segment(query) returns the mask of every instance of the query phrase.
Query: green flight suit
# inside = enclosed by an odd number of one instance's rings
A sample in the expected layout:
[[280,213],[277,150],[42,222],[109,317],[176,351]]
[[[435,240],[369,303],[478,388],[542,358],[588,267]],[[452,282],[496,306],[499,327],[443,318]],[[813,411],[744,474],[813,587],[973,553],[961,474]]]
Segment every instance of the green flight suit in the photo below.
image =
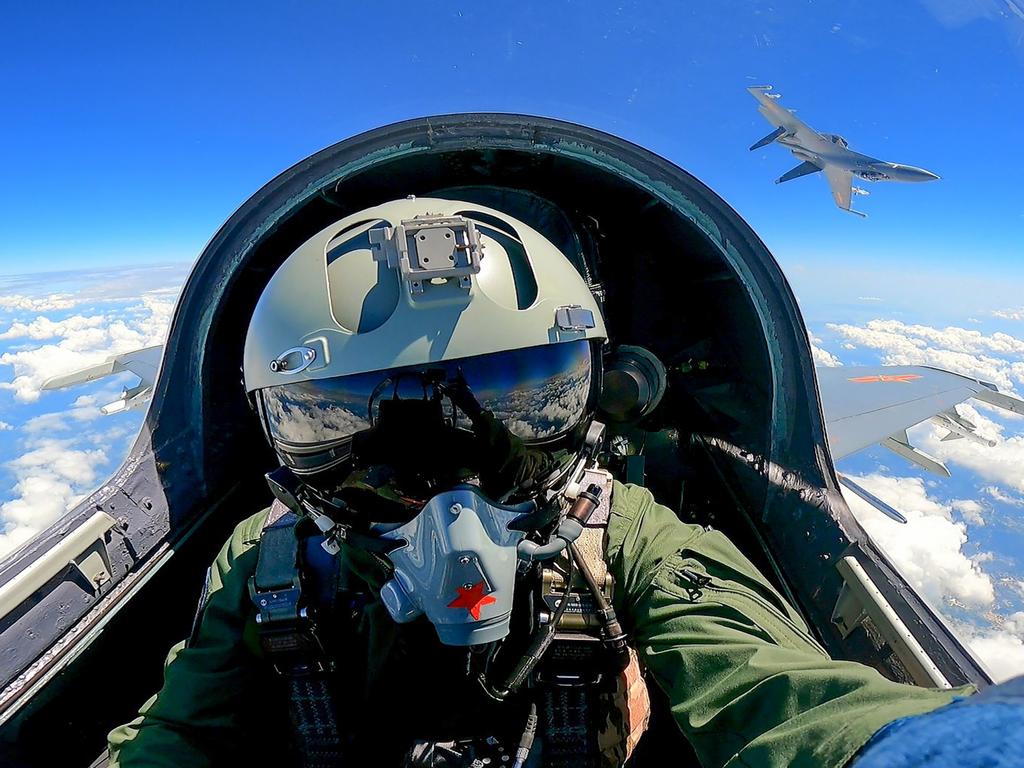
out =
[[[754,567],[721,533],[682,523],[644,488],[614,483],[606,542],[609,567],[617,582],[616,606],[652,679],[667,693],[674,719],[693,746],[704,768],[723,766],[844,766],[878,729],[892,720],[933,710],[968,692],[931,690],[895,683],[865,665],[831,660],[811,636],[801,619]],[[191,644],[174,646],[167,660],[163,689],[145,704],[137,720],[113,730],[109,737],[113,766],[207,766],[238,755],[241,745],[258,743],[268,750],[279,740],[268,737],[268,728],[287,729],[286,697],[260,661],[247,583],[256,565],[256,549],[267,511],[241,522],[214,562],[208,584],[209,594],[199,631]],[[420,713],[460,706],[449,695],[458,685],[444,675],[443,650],[426,621],[395,625],[377,602],[364,611],[365,641],[347,662],[351,668],[352,687],[338,694],[374,716],[362,720],[397,728]],[[350,550],[346,565],[377,588],[380,577]],[[710,583],[695,590],[694,573],[709,577]],[[404,665],[398,674],[389,673],[389,666]]]

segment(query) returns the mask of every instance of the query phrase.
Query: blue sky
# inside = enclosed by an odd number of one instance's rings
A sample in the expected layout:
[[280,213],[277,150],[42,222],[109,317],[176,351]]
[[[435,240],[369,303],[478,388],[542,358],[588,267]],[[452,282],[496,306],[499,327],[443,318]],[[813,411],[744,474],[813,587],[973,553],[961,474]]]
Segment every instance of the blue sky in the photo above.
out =
[[[5,73],[0,141],[5,182],[0,190],[0,274],[101,265],[190,261],[232,210],[274,174],[325,145],[386,122],[421,114],[486,109],[542,113],[585,122],[624,136],[669,157],[707,182],[746,216],[785,265],[928,271],[954,286],[966,263],[979,275],[1000,275],[977,292],[1023,274],[1024,206],[1020,195],[1024,118],[1024,14],[1012,14],[1011,0],[891,2],[586,2],[407,3],[381,2],[363,7],[339,3],[36,3],[11,5],[0,33],[0,68]],[[834,209],[823,179],[812,177],[777,187],[771,181],[796,162],[778,146],[747,153],[746,147],[769,130],[744,86],[770,82],[812,127],[844,134],[859,151],[936,170],[943,180],[927,185],[870,185],[872,196],[855,201],[872,217],[864,222]],[[835,274],[826,268],[813,284],[826,291]]]

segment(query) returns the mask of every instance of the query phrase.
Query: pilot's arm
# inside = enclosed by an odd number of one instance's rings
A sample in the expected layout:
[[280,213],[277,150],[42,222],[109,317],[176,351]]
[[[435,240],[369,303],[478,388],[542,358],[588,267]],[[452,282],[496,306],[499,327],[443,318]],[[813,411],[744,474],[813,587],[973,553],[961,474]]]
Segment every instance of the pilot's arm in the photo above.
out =
[[[137,719],[112,731],[108,737],[112,766],[162,768],[239,764],[237,760],[254,749],[250,718],[262,718],[264,727],[276,718],[265,708],[273,704],[266,700],[265,686],[254,684],[259,665],[252,639],[245,636],[252,612],[247,581],[256,568],[257,544],[266,512],[242,522],[217,556],[209,572],[205,604],[198,627],[190,641],[177,644],[168,655],[161,691],[144,704]],[[273,748],[272,739],[261,744],[263,749]]]
[[702,766],[819,766],[840,768],[882,727],[893,720],[943,707],[971,689],[944,692],[890,682],[874,669],[852,662],[832,661],[810,635],[802,621],[745,557],[720,533],[680,522],[669,509],[656,503],[646,489],[615,483],[607,544],[609,565],[622,589],[617,590],[616,608],[630,624],[637,650],[655,681],[667,692],[676,722],[696,750]]

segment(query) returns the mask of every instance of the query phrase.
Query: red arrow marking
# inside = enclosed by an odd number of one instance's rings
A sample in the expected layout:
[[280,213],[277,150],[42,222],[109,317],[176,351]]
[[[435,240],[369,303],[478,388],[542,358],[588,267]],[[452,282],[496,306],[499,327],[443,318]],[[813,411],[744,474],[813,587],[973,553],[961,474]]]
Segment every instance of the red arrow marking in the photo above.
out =
[[461,586],[457,587],[458,595],[447,607],[452,608],[466,608],[472,616],[474,620],[480,620],[480,609],[484,606],[492,604],[497,602],[496,598],[483,594],[486,585],[484,581],[481,581],[467,589]]

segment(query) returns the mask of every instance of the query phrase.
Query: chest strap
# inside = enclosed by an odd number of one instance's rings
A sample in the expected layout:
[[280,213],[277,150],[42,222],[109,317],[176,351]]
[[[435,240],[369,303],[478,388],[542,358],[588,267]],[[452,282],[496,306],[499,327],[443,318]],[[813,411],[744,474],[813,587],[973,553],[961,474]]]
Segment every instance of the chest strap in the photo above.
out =
[[289,712],[295,744],[303,768],[334,768],[340,764],[341,742],[335,706],[329,679],[333,665],[325,651],[316,621],[318,600],[307,598],[303,557],[304,542],[296,534],[297,515],[275,501],[261,535],[256,571],[249,581],[250,596],[256,609],[257,632],[263,652],[274,670],[285,679],[289,695]]

